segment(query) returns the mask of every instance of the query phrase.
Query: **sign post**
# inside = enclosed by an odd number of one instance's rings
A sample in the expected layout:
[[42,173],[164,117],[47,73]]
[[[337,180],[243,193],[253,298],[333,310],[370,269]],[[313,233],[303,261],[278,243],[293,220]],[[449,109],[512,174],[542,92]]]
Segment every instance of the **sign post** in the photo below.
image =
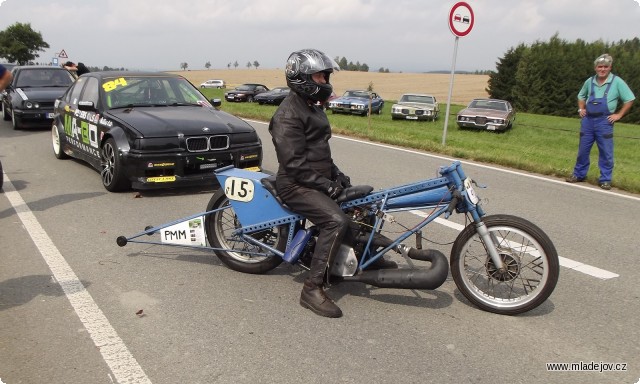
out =
[[450,79],[450,84],[445,117],[442,145],[446,145],[446,138],[448,123],[455,71],[455,67],[457,54],[457,50],[459,38],[468,35],[473,27],[475,20],[474,14],[469,4],[465,2],[458,2],[450,9],[448,22],[450,30],[455,36],[454,48]]

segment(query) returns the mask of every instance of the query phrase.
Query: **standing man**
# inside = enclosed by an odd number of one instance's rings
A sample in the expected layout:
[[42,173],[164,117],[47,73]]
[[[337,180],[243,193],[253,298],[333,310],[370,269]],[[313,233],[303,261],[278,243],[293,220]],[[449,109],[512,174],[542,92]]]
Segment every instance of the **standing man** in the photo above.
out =
[[[307,49],[294,52],[289,56],[285,71],[287,83],[291,91],[281,104],[270,121],[269,129],[275,148],[279,165],[276,182],[277,193],[291,209],[307,218],[320,230],[313,254],[309,273],[304,283],[300,298],[300,304],[321,316],[334,318],[342,316],[341,310],[326,294],[323,287],[325,273],[328,263],[337,253],[344,238],[350,234],[350,221],[335,201],[343,189],[351,186],[349,177],[342,173],[333,161],[329,144],[331,136],[331,126],[322,106],[332,93],[332,87],[329,81],[334,70],[339,70],[339,66],[330,58],[322,52],[314,49]],[[397,263],[379,258],[377,267],[374,262],[371,267],[378,268],[397,268]]]
[[10,84],[12,79],[12,75],[10,71],[7,70],[4,66],[0,64],[0,92],[1,92]]
[[[578,94],[578,112],[581,118],[581,125],[579,147],[573,174],[565,180],[570,183],[585,181],[590,164],[590,152],[594,142],[598,145],[599,159],[598,165],[600,169],[599,186],[603,189],[607,190],[611,189],[612,172],[614,164],[613,124],[624,116],[630,109],[635,97],[628,85],[619,77],[611,73],[612,57],[608,54],[603,54],[594,61],[596,75],[586,80]],[[616,114],[618,100],[622,101],[622,106]]]

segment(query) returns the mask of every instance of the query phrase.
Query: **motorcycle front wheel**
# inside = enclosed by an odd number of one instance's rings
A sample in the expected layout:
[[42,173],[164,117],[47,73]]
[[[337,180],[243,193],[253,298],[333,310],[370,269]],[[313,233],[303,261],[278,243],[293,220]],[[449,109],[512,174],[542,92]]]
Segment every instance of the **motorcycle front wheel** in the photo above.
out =
[[[221,188],[212,197],[207,206],[207,211],[222,209],[205,216],[205,227],[209,243],[213,248],[218,248],[215,252],[219,259],[232,270],[253,274],[263,274],[275,268],[283,262],[282,258],[258,246],[245,241],[239,236],[234,234],[235,230],[242,227],[229,200]],[[271,247],[283,252],[286,246],[288,234],[288,225],[281,225],[250,234],[250,236]]]
[[450,265],[454,282],[462,294],[473,304],[483,310],[497,314],[514,315],[526,312],[541,305],[551,294],[556,286],[559,274],[559,261],[556,249],[547,235],[537,226],[523,218],[507,215],[484,216],[483,221],[505,266],[503,271],[498,270],[488,253],[484,244],[477,232],[475,224],[468,225],[458,236],[452,247]]

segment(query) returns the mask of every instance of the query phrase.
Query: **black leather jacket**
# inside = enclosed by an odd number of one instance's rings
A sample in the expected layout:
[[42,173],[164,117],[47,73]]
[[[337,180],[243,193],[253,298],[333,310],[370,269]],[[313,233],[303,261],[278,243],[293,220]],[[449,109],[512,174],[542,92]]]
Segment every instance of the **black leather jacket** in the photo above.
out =
[[340,171],[332,160],[330,147],[328,142],[331,136],[330,124],[326,115],[320,106],[308,103],[306,99],[292,91],[283,101],[270,121],[269,129],[276,151],[279,164],[276,184],[278,191],[284,192],[299,185],[325,192],[329,189],[331,183]]

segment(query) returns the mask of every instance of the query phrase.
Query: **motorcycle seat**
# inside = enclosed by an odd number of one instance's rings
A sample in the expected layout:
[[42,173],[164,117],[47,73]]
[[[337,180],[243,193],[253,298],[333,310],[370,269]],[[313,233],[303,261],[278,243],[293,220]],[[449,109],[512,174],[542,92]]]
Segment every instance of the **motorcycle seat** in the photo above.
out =
[[[336,202],[340,203],[351,200],[366,196],[373,191],[373,187],[366,185],[355,185],[357,186],[352,186],[343,190],[340,195],[336,198]],[[272,175],[261,179],[261,183],[274,197],[284,208],[290,209],[284,202],[280,197],[277,192],[276,185],[276,176]]]

